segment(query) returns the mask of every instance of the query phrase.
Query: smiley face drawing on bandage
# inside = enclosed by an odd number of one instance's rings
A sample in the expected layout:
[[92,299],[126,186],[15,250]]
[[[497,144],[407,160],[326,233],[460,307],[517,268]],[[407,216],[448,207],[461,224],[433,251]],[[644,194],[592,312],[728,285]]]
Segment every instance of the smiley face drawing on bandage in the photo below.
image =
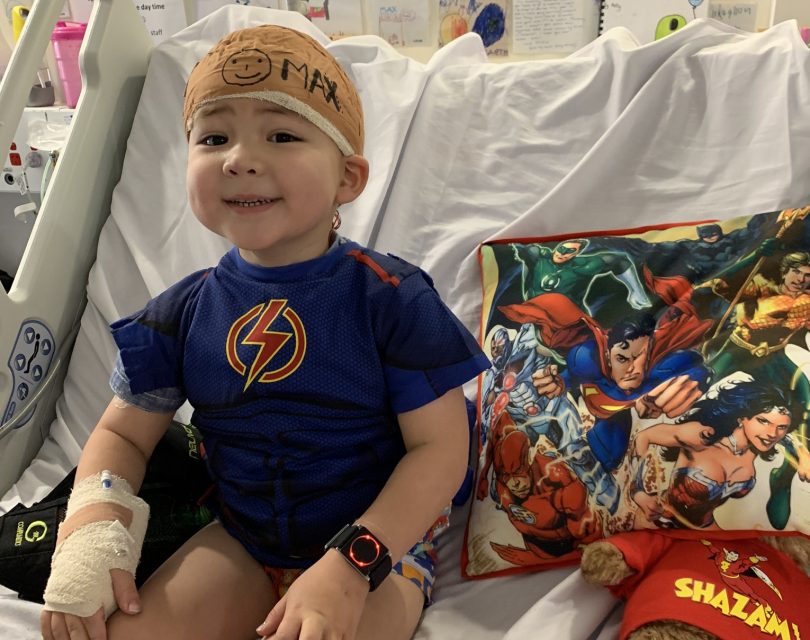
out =
[[259,83],[270,75],[272,67],[271,59],[259,49],[244,49],[230,56],[222,67],[222,76],[225,83],[232,85],[246,86]]

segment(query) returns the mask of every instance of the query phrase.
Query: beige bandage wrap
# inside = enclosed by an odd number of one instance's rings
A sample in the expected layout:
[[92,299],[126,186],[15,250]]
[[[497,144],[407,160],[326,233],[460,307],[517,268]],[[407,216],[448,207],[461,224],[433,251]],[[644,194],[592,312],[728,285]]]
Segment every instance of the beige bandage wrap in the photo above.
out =
[[263,25],[233,32],[218,42],[191,71],[184,95],[183,118],[186,134],[191,131],[194,115],[199,108],[228,98],[252,98],[273,103],[297,113],[317,126],[332,139],[345,156],[363,153],[364,133],[362,105],[355,87],[336,59],[311,37],[295,30],[274,25]]
[[110,573],[110,569],[121,569],[134,574],[139,561],[149,515],[149,505],[135,495],[127,481],[115,475],[109,476],[110,488],[102,487],[102,474],[96,474],[80,481],[74,488],[68,503],[66,521],[84,507],[100,503],[113,503],[132,511],[132,522],[128,528],[116,520],[104,520],[79,526],[58,544],[51,563],[51,573],[44,593],[45,609],[85,617],[91,616],[102,606],[106,619],[116,608]]

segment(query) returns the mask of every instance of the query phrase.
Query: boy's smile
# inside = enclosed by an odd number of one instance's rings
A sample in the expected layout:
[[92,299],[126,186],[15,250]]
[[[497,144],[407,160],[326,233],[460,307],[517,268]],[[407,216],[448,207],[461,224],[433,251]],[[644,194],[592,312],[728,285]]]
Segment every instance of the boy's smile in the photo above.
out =
[[260,196],[252,194],[246,195],[236,195],[232,197],[226,197],[223,201],[236,212],[242,214],[246,214],[257,213],[265,211],[279,201],[279,198],[275,198]]

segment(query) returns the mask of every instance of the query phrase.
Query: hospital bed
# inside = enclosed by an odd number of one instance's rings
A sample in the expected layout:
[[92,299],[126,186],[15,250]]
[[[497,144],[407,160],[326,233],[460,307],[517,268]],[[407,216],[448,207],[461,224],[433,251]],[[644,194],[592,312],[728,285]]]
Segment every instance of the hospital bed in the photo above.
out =
[[[810,203],[810,54],[792,21],[758,34],[744,33],[712,21],[698,20],[663,40],[642,47],[626,29],[612,30],[565,59],[490,64],[476,35],[466,35],[438,51],[425,65],[402,55],[378,38],[363,35],[328,44],[358,84],[365,111],[371,178],[362,198],[342,210],[343,234],[421,265],[433,276],[440,293],[467,326],[478,334],[481,293],[476,251],[481,241],[723,218]],[[139,308],[147,300],[190,271],[213,264],[227,248],[224,241],[199,226],[187,206],[184,190],[185,140],[179,118],[185,79],[193,64],[223,33],[268,21],[292,26],[328,42],[318,30],[297,14],[232,5],[206,17],[153,49],[140,98],[124,95],[117,125],[122,131],[130,125],[130,108],[137,102],[119,181],[108,206],[100,196],[93,204],[95,215],[106,217],[86,289],[87,299],[63,387],[45,442],[0,501],[0,511],[42,498],[77,461],[82,445],[110,397],[107,380],[115,355],[107,323]],[[609,592],[586,585],[574,567],[485,580],[464,580],[458,570],[467,506],[457,508],[441,547],[436,604],[427,611],[416,636],[420,640],[514,640],[533,637],[585,640],[614,639],[621,610]],[[8,593],[0,597],[0,640],[37,638],[38,607]],[[102,83],[91,77],[89,61],[105,38],[93,27],[83,49],[88,88],[77,108],[74,136],[85,112],[98,108]],[[45,262],[61,252],[65,239],[58,234],[38,238],[36,230],[25,260]],[[47,199],[69,207],[93,188],[54,177]],[[70,296],[54,298],[50,314],[73,314],[84,282],[81,275]],[[101,154],[109,135],[107,126],[92,126],[82,133],[81,143]],[[125,66],[131,53],[124,47],[113,55]],[[16,452],[0,453],[6,465]],[[45,226],[47,211],[36,224]]]

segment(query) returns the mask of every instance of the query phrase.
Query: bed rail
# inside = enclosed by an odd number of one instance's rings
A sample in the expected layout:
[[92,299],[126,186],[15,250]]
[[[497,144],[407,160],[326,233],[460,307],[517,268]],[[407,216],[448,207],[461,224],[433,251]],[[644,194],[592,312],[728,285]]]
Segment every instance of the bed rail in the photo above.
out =
[[[85,291],[88,273],[95,256],[98,234],[109,213],[113,188],[119,179],[127,140],[146,72],[152,42],[133,3],[114,0],[95,0],[80,54],[80,68],[84,87],[73,117],[69,135],[50,182],[9,294],[0,289],[0,495],[6,491],[31,461],[48,433],[67,368],[70,350],[86,300]],[[0,147],[7,150],[24,107],[28,91],[45,52],[62,3],[49,0],[38,0],[33,6],[0,85]]]

